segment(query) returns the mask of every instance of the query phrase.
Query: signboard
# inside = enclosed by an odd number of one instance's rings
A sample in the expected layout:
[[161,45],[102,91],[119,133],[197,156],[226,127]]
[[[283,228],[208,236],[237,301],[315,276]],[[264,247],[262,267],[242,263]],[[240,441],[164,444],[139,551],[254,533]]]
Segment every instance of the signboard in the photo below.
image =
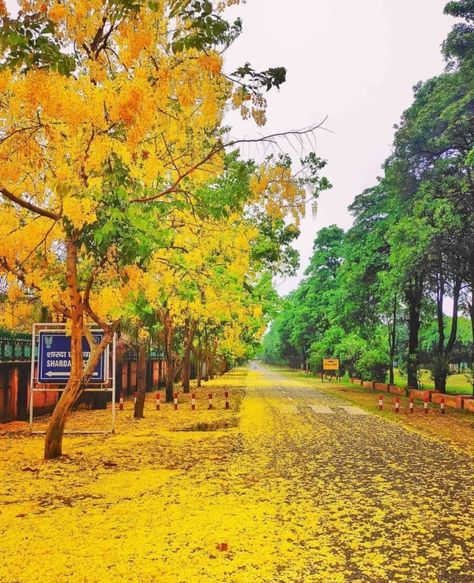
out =
[[327,358],[323,359],[323,370],[326,371],[339,371],[340,366],[340,362],[339,358]]
[[[71,340],[70,336],[66,336],[65,332],[57,332],[39,331],[39,338],[38,367],[38,382],[52,384],[65,384],[69,380],[71,365]],[[98,363],[91,377],[91,382],[96,383],[106,383],[106,356],[109,350],[105,350],[102,354]],[[84,363],[90,358],[90,348],[87,339],[83,337],[82,344]],[[93,340],[98,343],[103,339],[103,332],[92,332]]]

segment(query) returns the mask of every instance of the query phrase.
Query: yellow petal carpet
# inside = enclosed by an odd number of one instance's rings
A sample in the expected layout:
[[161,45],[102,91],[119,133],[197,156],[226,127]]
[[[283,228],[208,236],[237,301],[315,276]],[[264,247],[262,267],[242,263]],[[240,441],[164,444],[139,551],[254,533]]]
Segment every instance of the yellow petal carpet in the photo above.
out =
[[[66,456],[54,462],[42,463],[42,437],[30,437],[21,423],[3,427],[0,437],[1,486],[0,491],[0,579],[1,583],[131,581],[169,583],[348,582],[467,582],[472,580],[472,457],[371,414],[359,414],[349,403],[299,381],[262,369],[240,369],[199,388],[197,411],[191,411],[190,396],[181,395],[178,412],[170,404],[155,412],[153,394],[148,395],[145,420],[133,421],[131,401],[118,415],[117,435],[67,437],[65,445]],[[96,429],[108,425],[110,411],[75,411],[68,429]],[[223,393],[230,389],[232,409],[225,410]],[[207,410],[207,393],[213,392],[215,409]]]

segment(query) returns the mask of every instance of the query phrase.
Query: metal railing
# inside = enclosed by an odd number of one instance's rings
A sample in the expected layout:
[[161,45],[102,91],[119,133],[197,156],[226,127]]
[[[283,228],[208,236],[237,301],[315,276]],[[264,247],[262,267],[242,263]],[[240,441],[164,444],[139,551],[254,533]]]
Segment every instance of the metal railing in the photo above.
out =
[[0,336],[0,362],[23,362],[31,360],[31,337],[25,335],[21,337],[19,336],[6,337],[8,336]]
[[[31,360],[31,337],[25,334],[8,336],[0,334],[0,362],[26,362]],[[164,359],[164,352],[153,347],[147,354],[147,359],[152,360],[160,360]],[[138,360],[138,351],[135,347],[131,347],[126,351],[124,356],[125,360]]]
[[[165,356],[163,351],[156,349],[152,349],[147,352],[147,360],[164,360]],[[132,360],[130,361],[138,360],[138,349],[135,347],[129,347],[124,354],[124,360]]]

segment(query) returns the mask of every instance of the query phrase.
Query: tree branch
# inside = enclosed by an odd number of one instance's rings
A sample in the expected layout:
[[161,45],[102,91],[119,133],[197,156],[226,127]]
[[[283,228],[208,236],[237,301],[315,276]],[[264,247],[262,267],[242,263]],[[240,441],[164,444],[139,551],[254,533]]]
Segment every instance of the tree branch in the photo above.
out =
[[93,310],[90,305],[90,294],[94,279],[94,272],[87,280],[83,298],[83,303],[84,309],[87,315],[102,329],[106,332],[110,332],[110,326],[96,314]]
[[173,184],[168,188],[164,190],[157,194],[150,197],[145,197],[136,199],[132,199],[131,203],[139,203],[150,202],[176,191],[180,183],[187,177],[211,159],[215,155],[225,147],[224,145],[220,144],[213,147],[209,153],[201,160],[182,174],[180,174]]
[[[227,148],[246,143],[256,143],[271,142],[277,138],[291,136],[302,136],[321,128],[327,119],[327,115],[321,122],[304,129],[285,132],[280,132],[254,139],[240,139],[231,141],[227,143],[219,142],[214,145],[206,156],[182,174],[179,174],[178,177],[171,186],[157,194],[149,197],[143,197],[131,200],[132,203],[144,203],[153,201],[176,191],[178,187],[183,180],[209,161],[217,154]],[[175,164],[174,159],[171,163]]]
[[67,318],[71,319],[71,314],[69,309],[61,303],[56,301],[52,303],[53,307],[53,308]]
[[58,215],[46,209],[44,209],[22,199],[11,192],[5,188],[0,187],[0,193],[6,198],[24,208],[44,217],[57,221],[60,219],[60,215]]

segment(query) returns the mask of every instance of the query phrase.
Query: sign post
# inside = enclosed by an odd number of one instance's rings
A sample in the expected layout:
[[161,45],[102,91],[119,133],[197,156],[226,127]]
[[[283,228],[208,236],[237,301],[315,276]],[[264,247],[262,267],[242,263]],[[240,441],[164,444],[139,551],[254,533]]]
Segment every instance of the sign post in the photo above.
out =
[[[66,384],[69,380],[71,365],[71,340],[70,336],[66,336],[65,332],[59,332],[39,331],[38,360],[39,369],[38,374],[38,383],[47,384]],[[91,383],[106,383],[106,352],[108,354],[108,347],[102,354],[99,362],[91,376]],[[87,339],[83,336],[82,345],[84,364],[89,360],[90,354],[90,347]],[[103,337],[103,332],[93,332],[92,335],[95,342],[99,344]]]
[[[32,337],[32,352],[30,386],[30,432],[33,433],[34,401],[35,393],[55,391],[63,392],[70,376],[71,364],[71,337],[66,335],[66,324],[44,323],[33,324]],[[110,392],[112,399],[112,421],[111,432],[115,433],[115,398],[116,376],[115,358],[116,346],[116,334],[112,341],[112,355],[108,346],[104,350],[84,392]],[[104,335],[103,330],[91,325],[91,333],[95,343],[100,343]],[[92,352],[87,340],[84,336],[82,344],[84,363],[88,361]],[[86,433],[103,434],[109,431],[93,431]],[[65,434],[78,433],[83,434],[87,432],[65,432]]]
[[337,379],[339,375],[340,365],[340,359],[338,358],[324,358],[323,361],[323,365],[322,369],[323,371],[321,376],[322,383],[323,381],[325,371],[326,372],[335,372],[336,374],[335,375]]

